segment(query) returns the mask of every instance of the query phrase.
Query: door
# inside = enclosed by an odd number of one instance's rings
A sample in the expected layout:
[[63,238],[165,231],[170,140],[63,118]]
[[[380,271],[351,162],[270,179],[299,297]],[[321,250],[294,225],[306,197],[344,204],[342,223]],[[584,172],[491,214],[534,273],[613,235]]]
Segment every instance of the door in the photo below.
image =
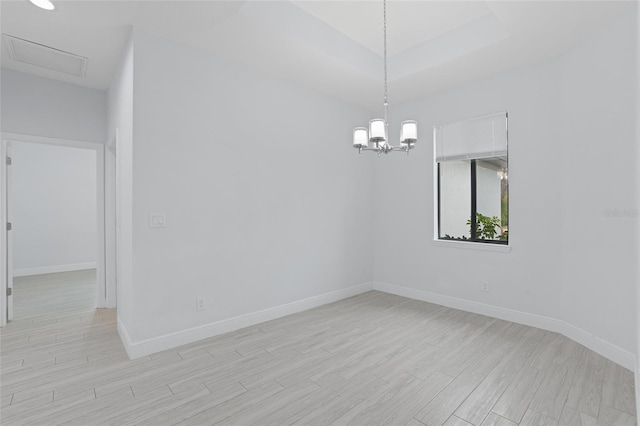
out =
[[8,321],[13,319],[13,276],[12,241],[12,174],[11,170],[12,160],[12,153],[11,142],[7,142],[6,151],[6,174],[5,178],[6,192],[6,214],[7,222],[6,255],[7,290],[6,294],[7,318]]

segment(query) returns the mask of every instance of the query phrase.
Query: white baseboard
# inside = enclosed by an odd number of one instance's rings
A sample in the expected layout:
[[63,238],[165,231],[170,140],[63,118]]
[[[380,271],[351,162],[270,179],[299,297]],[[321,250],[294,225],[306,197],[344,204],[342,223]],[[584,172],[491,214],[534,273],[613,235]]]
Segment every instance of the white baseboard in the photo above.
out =
[[330,303],[373,290],[373,283],[362,284],[267,309],[219,321],[156,337],[135,342],[131,340],[130,335],[122,324],[118,320],[118,329],[121,339],[130,358],[134,359],[225,333],[237,330],[267,321],[279,318]]
[[97,262],[87,262],[85,263],[81,263],[61,265],[57,265],[38,267],[29,268],[13,269],[13,276],[16,277],[35,275],[81,270],[92,269],[97,269]]
[[117,321],[117,330],[127,354],[130,359],[134,358],[130,349],[133,344],[129,334],[120,318],[118,316]]
[[559,333],[569,338],[620,365],[632,371],[636,371],[636,361],[634,355],[574,325],[564,321],[543,316],[495,306],[453,297],[381,282],[373,282],[373,289],[379,291],[462,310],[551,331]]
[[636,406],[636,419],[640,418],[640,354],[636,355],[635,380],[635,386]]

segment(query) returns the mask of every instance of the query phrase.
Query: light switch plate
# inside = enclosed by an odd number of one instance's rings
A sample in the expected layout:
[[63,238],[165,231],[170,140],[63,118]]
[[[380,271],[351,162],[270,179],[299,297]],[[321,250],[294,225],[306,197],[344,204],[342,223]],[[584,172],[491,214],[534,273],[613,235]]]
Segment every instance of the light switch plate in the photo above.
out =
[[154,228],[162,228],[166,227],[166,214],[162,213],[150,213],[149,218],[149,227]]

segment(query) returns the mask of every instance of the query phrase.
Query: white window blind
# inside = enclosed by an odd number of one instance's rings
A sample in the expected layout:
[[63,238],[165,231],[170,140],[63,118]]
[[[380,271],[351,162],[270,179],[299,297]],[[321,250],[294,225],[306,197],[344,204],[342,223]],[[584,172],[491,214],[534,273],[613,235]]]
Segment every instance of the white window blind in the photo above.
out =
[[471,119],[435,126],[434,130],[436,162],[507,156],[507,112],[501,112]]

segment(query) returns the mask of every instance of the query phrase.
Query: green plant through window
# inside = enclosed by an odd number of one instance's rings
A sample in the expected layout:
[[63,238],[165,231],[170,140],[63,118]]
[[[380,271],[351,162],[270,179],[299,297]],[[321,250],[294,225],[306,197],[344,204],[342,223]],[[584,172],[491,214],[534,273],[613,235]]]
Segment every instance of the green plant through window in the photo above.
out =
[[[508,241],[508,230],[502,230],[502,220],[496,216],[490,217],[477,212],[476,217],[476,233],[475,231],[476,238],[484,240],[495,240]],[[444,239],[469,240],[468,236],[455,237],[445,233]],[[471,220],[467,220],[466,225],[471,227]]]

